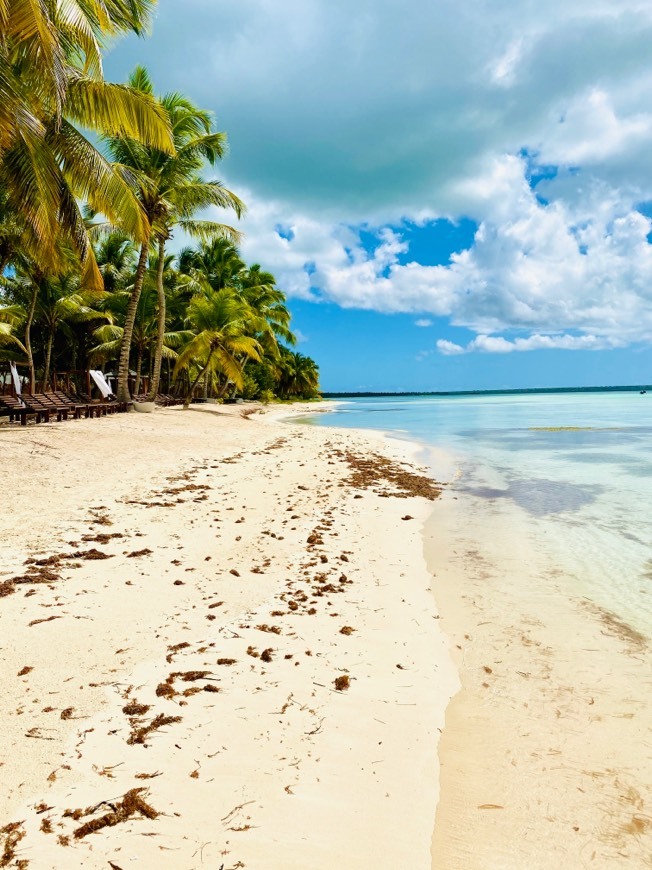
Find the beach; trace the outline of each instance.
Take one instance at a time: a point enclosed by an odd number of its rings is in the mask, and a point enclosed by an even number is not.
[[[463,686],[449,706],[440,747],[442,798],[438,806],[433,843],[433,867],[478,870],[573,868],[646,868],[652,866],[652,734],[649,704],[652,688],[652,657],[649,638],[615,614],[574,590],[565,562],[543,552],[535,530],[509,504],[468,497],[450,501],[445,510],[428,520],[425,533],[428,562],[433,574],[433,587]]]
[[[652,858],[649,637],[569,583],[567,565],[553,549],[541,549],[542,530],[509,502],[466,493],[452,455],[374,431],[301,425],[291,419],[332,409],[325,404],[266,408],[246,405],[159,409],[155,416],[132,414],[1,431],[3,451],[0,580],[2,629],[0,810],[4,867],[28,868],[159,866],[173,868],[425,868],[451,870],[648,867]]]
[[[431,588],[420,531],[439,501],[439,488],[421,470],[410,471],[411,448],[376,435],[289,425],[278,418],[289,411],[208,405],[156,411],[156,416],[131,414],[2,431],[0,570],[2,630],[0,817],[4,867],[103,867],[236,868],[429,867],[433,826],[439,791],[437,750],[447,705],[459,685]]]

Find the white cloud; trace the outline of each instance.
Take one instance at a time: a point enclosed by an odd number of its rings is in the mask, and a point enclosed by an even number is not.
[[[437,341],[437,350],[444,355],[458,355],[465,352],[464,348],[461,346],[448,340],[442,339]]]
[[[247,234],[243,247],[245,255],[274,270],[281,286],[295,297],[333,302],[343,307],[417,314],[416,325],[431,323],[431,316],[444,317],[485,337],[516,329],[533,335],[519,340],[505,351],[559,346],[560,336],[568,335],[566,347],[610,346],[652,340],[652,249],[647,240],[652,224],[623,193],[603,185],[588,191],[583,203],[541,203],[526,181],[526,162],[521,158],[509,156],[489,159],[478,176],[460,183],[458,193],[480,221],[472,248],[452,256],[450,265],[428,266],[406,260],[406,246],[398,230],[379,228],[377,248],[369,253],[352,227],[310,217],[282,203],[258,202],[252,194],[246,194],[252,206],[245,227]],[[292,229],[292,239],[284,238],[275,230],[282,216]],[[569,334],[569,330],[583,337],[583,343]]]
[[[647,111],[636,111],[630,114],[618,115],[614,105],[614,98],[598,87],[575,97],[568,106],[562,118],[556,118],[546,129],[538,145],[539,159],[548,164],[595,166],[627,154],[634,154],[642,147],[649,147],[652,128],[652,114]]]
[[[612,159],[635,140],[646,140],[651,68],[652,8],[647,0],[521,0],[516,15],[513,3],[486,4],[484,0],[414,0],[399,11],[392,0],[287,0],[281,5],[264,0],[184,0],[184,4],[161,0],[152,39],[120,43],[106,62],[109,73],[122,78],[137,61],[148,65],[160,90],[182,89],[201,105],[215,109],[219,124],[229,132],[232,150],[226,169],[234,184],[251,187],[259,198],[282,200],[309,214],[353,221],[387,221],[425,211],[461,214],[451,190],[489,156],[517,152],[523,146],[546,149],[562,159],[589,153],[599,160],[600,148]],[[650,149],[638,149],[635,160],[641,172],[652,167]]]
[[[652,249],[647,240],[652,224],[635,206],[652,198],[652,58],[652,7],[647,0],[523,0],[518,5],[470,0],[415,0],[399,12],[390,0],[288,0],[280,7],[265,0],[187,0],[182,4],[162,0],[152,40],[119,46],[106,66],[121,78],[138,59],[149,66],[159,89],[185,89],[198,104],[215,108],[219,124],[229,131],[232,153],[223,169],[250,207],[243,250],[246,257],[271,269],[291,296],[386,312],[406,312],[422,322],[440,316],[477,334],[466,347],[439,341],[440,353],[521,351],[543,347],[607,347],[652,340]],[[440,267],[411,262],[400,232],[401,221],[469,216],[479,224],[473,246]],[[535,163],[559,166],[559,172],[536,187],[545,204],[530,189],[525,151]],[[378,231],[378,246],[370,254],[361,243],[355,225]],[[517,329],[521,338],[500,337]]]
[[[433,326],[433,321],[429,319],[425,318],[420,318],[415,321],[415,326],[423,328],[427,328]]]
[[[440,353],[447,355],[475,352],[474,351],[497,354],[543,350],[559,349],[566,350],[603,350],[621,346],[621,343],[613,339],[600,338],[592,335],[576,336],[567,334],[561,335],[547,335],[535,334],[528,337],[509,340],[501,336],[491,336],[480,334],[464,347],[445,340],[439,340],[436,345]]]

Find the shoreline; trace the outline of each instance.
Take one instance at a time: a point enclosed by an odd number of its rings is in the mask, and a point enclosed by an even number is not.
[[[651,642],[615,614],[573,590],[560,554],[543,545],[536,526],[508,504],[474,498],[455,489],[455,456],[413,439],[412,457],[428,465],[435,477],[452,482],[423,524],[424,553],[442,625],[461,683],[448,704],[439,749],[441,795],[437,804],[432,844],[432,870],[548,870],[552,861],[562,866],[602,868],[648,866],[652,858],[652,755],[644,751],[650,740],[645,699],[651,685],[652,657]],[[382,432],[394,443],[404,440]]]
[[[2,725],[6,759],[0,770],[3,847],[13,843],[11,866],[28,859],[30,868],[122,866],[131,859],[162,867],[199,866],[298,868],[428,866],[437,791],[437,739],[456,677],[439,622],[422,553],[420,527],[431,509],[423,497],[379,498],[397,486],[386,477],[395,462],[406,463],[406,446],[359,431],[281,425],[275,417],[288,414],[285,407],[245,421],[240,405],[232,409],[162,410],[152,432],[150,418],[127,415],[2,432],[3,446],[12,459],[0,473],[8,505],[1,521],[0,581],[14,587],[2,597]],[[414,493],[433,484],[416,472]],[[366,466],[370,451],[388,458]]]
[[[462,495],[426,527],[426,552],[436,598],[463,687],[450,702],[439,750],[443,799],[438,803],[433,841],[433,869],[460,870],[548,870],[551,866],[607,868],[648,866],[652,853],[652,754],[644,752],[650,741],[648,703],[652,657],[649,642],[609,612],[574,594],[562,566],[550,561],[538,547],[535,529],[504,503],[484,501]],[[450,502],[454,489],[443,495]]]

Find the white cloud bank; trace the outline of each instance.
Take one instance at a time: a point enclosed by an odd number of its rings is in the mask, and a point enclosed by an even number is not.
[[[465,347],[440,341],[440,353],[524,351],[540,347],[605,348],[652,341],[652,250],[646,239],[652,225],[636,206],[652,199],[652,55],[652,7],[648,0],[556,0],[485,4],[485,0],[414,0],[399,9],[392,0],[288,0],[279,6],[264,0],[183,0],[161,0],[153,39],[116,52],[108,65],[122,77],[138,58],[150,67],[159,89],[183,88],[201,105],[212,106],[231,138],[232,156],[223,168],[250,206],[243,253],[273,271],[290,295],[383,312],[407,312],[422,320],[440,316],[477,334]],[[473,246],[440,267],[411,262],[400,232],[400,220],[422,221],[439,216],[470,217],[479,225]],[[533,164],[558,166],[559,173],[539,183],[537,198],[526,179]],[[363,224],[379,233],[377,250],[368,254],[353,227]]]
[[[378,246],[371,253],[362,245],[358,233],[349,227],[318,220],[295,211],[288,221],[288,206],[248,198],[252,205],[246,225],[245,255],[273,265],[280,283],[293,297],[333,302],[343,307],[417,315],[416,325],[427,326],[435,315],[479,334],[464,350],[502,352],[549,348],[602,349],[652,340],[652,248],[647,239],[652,223],[620,192],[597,182],[589,183],[581,201],[540,202],[526,180],[527,165],[523,157],[505,156],[488,160],[482,174],[459,183],[459,194],[480,223],[471,248],[453,256],[449,265],[427,266],[406,260],[407,247],[398,230],[378,229]],[[509,330],[520,330],[531,335],[509,341],[496,335]],[[445,353],[459,352],[443,342],[439,349]],[[282,236],[276,228],[281,220],[287,221]]]
[[[444,355],[455,355],[477,351],[488,353],[501,354],[539,350],[559,349],[564,350],[602,350],[622,346],[620,342],[591,335],[578,336],[568,335],[547,335],[535,334],[528,337],[509,340],[501,336],[492,336],[480,334],[464,347],[448,340],[441,339],[437,341],[437,349]]]

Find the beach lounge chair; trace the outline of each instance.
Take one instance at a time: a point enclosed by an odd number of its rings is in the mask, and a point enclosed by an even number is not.
[[[28,417],[36,417],[35,413],[27,408],[19,398],[7,395],[8,396],[0,396],[0,407],[9,417],[9,423],[19,421],[21,425],[26,426]]]
[[[77,402],[68,397],[66,394],[59,391],[53,391],[42,394],[48,401],[56,406],[69,409],[74,419],[80,419],[82,416],[89,417],[89,405],[86,403]]]
[[[22,397],[25,404],[28,408],[38,413],[37,422],[50,422],[52,417],[56,417],[56,420],[60,422],[67,419],[73,413],[70,408],[62,404],[51,399],[45,394],[40,393],[38,394],[26,395]]]

